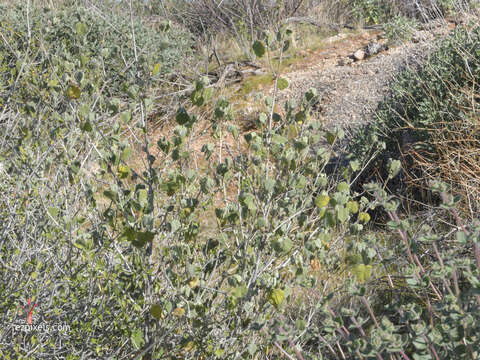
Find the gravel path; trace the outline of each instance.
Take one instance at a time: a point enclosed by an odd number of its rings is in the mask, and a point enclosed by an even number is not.
[[[353,62],[351,58],[354,52],[373,42],[385,43],[380,33],[366,33],[354,39],[332,39],[336,43],[318,55],[318,61],[311,66],[285,75],[290,84],[288,89],[283,91],[279,95],[280,101],[293,97],[297,97],[312,87],[318,90],[320,101],[317,110],[317,117],[324,121],[327,127],[340,126],[346,129],[363,124],[371,118],[377,106],[387,93],[390,84],[396,75],[408,67],[418,66],[433,48],[435,43],[435,39],[441,38],[454,28],[454,24],[440,25],[429,31],[418,31],[414,36],[414,41],[381,52],[367,59]]]

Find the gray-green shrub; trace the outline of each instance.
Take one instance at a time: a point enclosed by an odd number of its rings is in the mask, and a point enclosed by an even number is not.
[[[198,115],[184,108],[177,110],[175,131],[154,139],[148,117],[155,105],[151,90],[158,76],[154,63],[138,74],[138,92],[126,95],[116,88],[124,103],[118,105],[106,91],[87,92],[63,83],[47,87],[31,81],[32,73],[20,70],[13,82],[29,86],[11,87],[0,113],[0,220],[0,320],[0,354],[4,359],[67,358],[247,359],[287,357],[300,359],[341,358],[478,358],[479,320],[478,302],[480,255],[478,251],[479,223],[463,221],[455,208],[457,201],[443,184],[433,184],[433,189],[441,194],[444,204],[424,220],[401,217],[395,198],[378,185],[368,184],[359,194],[350,186],[367,164],[369,159],[353,159],[328,177],[326,171],[343,130],[327,131],[309,115],[317,95],[315,89],[306,92],[299,103],[287,102],[284,117],[275,112],[276,94],[290,85],[274,68],[274,96],[263,98],[264,112],[258,116],[256,131],[241,135],[233,122],[235,114],[227,99],[218,98],[201,154],[190,145],[200,132]],[[26,320],[19,306],[29,306],[26,297],[38,304],[33,321],[69,324],[70,330],[53,336],[42,331],[20,332],[13,325]],[[258,41],[253,49],[258,56],[283,56],[289,33],[285,30],[265,41]],[[385,233],[369,227],[371,210],[381,206],[391,219]],[[199,79],[190,98],[200,108],[210,94],[207,78]],[[392,181],[400,171],[399,161],[389,161],[387,180]],[[21,102],[41,94],[42,102],[25,109]],[[97,68],[85,68],[86,79],[105,75]],[[55,65],[46,62],[45,74],[51,74]],[[20,56],[29,59],[28,45]],[[139,59],[127,59],[140,68]]]
[[[375,121],[360,131],[352,144],[352,148],[368,150],[366,138],[372,138],[385,143],[387,157],[403,157],[413,181],[416,185],[424,186],[436,177],[441,177],[455,187],[454,192],[461,191],[464,197],[469,196],[473,207],[478,200],[478,194],[473,184],[478,184],[478,173],[475,166],[476,161],[474,155],[478,144],[478,112],[477,108],[478,100],[475,94],[476,84],[479,80],[480,58],[478,47],[480,40],[480,26],[472,24],[464,27],[460,27],[452,34],[437,44],[437,48],[419,68],[407,70],[393,82],[391,94],[379,106],[376,112]],[[379,162],[374,162],[372,166],[378,166]]]

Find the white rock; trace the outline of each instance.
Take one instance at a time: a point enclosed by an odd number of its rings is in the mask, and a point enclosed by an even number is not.
[[[356,51],[353,55],[354,59],[357,61],[363,60],[365,58],[365,54],[366,55],[364,50],[362,49],[360,49]]]

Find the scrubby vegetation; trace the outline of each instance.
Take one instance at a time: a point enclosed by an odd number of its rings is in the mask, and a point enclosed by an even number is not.
[[[478,131],[478,105],[477,84],[479,80],[479,53],[478,48],[480,28],[473,24],[460,29],[443,41],[422,68],[407,71],[398,78],[392,86],[391,95],[379,107],[375,121],[366,129],[361,130],[352,145],[352,151],[365,151],[369,149],[368,138],[385,143],[387,155],[403,159],[406,178],[399,185],[427,189],[429,183],[435,179],[441,179],[453,186],[453,192],[462,197],[468,204],[467,209],[473,219],[478,208]],[[374,166],[380,166],[377,161]]]
[[[402,74],[392,86],[392,93],[380,106],[372,123],[348,140],[341,128],[327,129],[311,112],[319,100],[316,88],[280,105],[277,94],[290,86],[280,66],[292,42],[292,31],[281,22],[315,4],[310,1],[289,1],[275,10],[274,21],[244,23],[256,30],[246,37],[250,56],[268,63],[273,89],[271,97],[257,92],[255,99],[259,113],[249,131],[242,131],[233,105],[218,86],[214,86],[193,39],[194,28],[177,23],[175,9],[205,5],[209,2],[149,2],[147,8],[129,2],[110,6],[110,11],[87,4],[36,5],[29,1],[23,5],[1,4],[0,43],[0,287],[0,356],[5,359],[433,359],[480,359],[480,224],[478,220],[478,138],[479,26],[473,22],[458,29],[442,42],[422,67]],[[459,9],[447,1],[412,2],[332,1],[330,5],[350,9],[360,23],[380,23],[402,34],[405,22],[423,21],[435,6],[441,16]],[[159,128],[156,120],[160,112],[171,121]],[[146,14],[164,13],[159,22],[149,22]],[[179,75],[195,80],[181,89]],[[222,36],[237,28],[226,25]],[[413,212],[407,205],[422,202]],[[61,324],[69,326],[62,331],[52,328]],[[418,197],[419,188],[428,196]],[[43,328],[24,329],[33,324]]]

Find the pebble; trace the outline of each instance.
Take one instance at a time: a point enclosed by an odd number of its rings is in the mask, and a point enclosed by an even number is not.
[[[359,61],[364,59],[366,54],[365,55],[365,51],[362,49],[360,49],[356,51],[353,55],[353,56],[355,60],[355,61]]]

